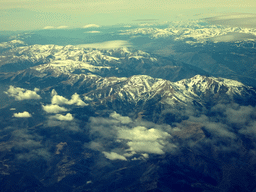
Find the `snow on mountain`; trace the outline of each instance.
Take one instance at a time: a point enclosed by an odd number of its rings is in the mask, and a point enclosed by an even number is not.
[[[12,71],[24,69],[38,65],[36,69],[40,71],[41,70],[43,71],[50,68],[55,69],[58,71],[67,72],[72,72],[76,69],[86,69],[90,71],[94,71],[103,68],[108,68],[108,66],[121,64],[124,61],[132,59],[149,59],[152,61],[158,60],[147,53],[142,51],[134,51],[128,50],[125,46],[124,48],[110,49],[99,49],[85,48],[78,46],[69,45],[65,46],[51,45],[33,45],[31,46],[25,46],[15,47],[1,54],[3,59],[0,58],[2,62],[2,70]],[[48,64],[47,66],[43,66],[42,64]],[[7,44],[12,44],[12,42],[8,42]]]
[[[170,105],[190,105],[196,102],[203,106],[208,100],[212,100],[212,104],[216,101],[212,98],[214,98],[221,102],[232,102],[235,98],[252,97],[256,97],[256,92],[252,88],[244,85],[236,81],[222,78],[218,78],[202,76],[198,75],[194,77],[189,79],[185,79],[177,82],[172,82],[165,80],[144,75],[139,75],[124,79],[115,78],[114,83],[109,84],[105,82],[105,86],[100,86],[96,88],[96,89],[84,94],[87,97],[93,98],[101,102],[111,102],[114,100],[119,100],[130,103],[137,104],[141,102],[144,103],[153,99],[157,99],[160,103]],[[103,82],[109,81],[109,78],[104,78]]]
[[[165,28],[156,28],[158,27],[150,28],[145,28],[147,27],[141,28],[130,29],[124,30],[120,30],[120,35],[148,35],[153,39],[164,38],[169,37],[173,37],[174,40],[186,40],[186,44],[187,43],[191,44],[196,43],[203,43],[206,41],[213,39],[214,42],[219,42],[214,38],[223,36],[232,33],[249,34],[253,36],[255,36],[256,34],[256,30],[252,28],[233,27],[229,27],[218,25],[210,25],[206,23],[201,24],[203,23],[200,21],[193,21],[192,24],[184,23],[170,23],[169,27]],[[192,38],[197,41],[195,42],[196,41],[187,40],[188,38],[189,39]]]
[[[215,94],[224,89],[227,89],[226,93],[229,94],[240,94],[241,96],[241,90],[242,90],[247,87],[243,84],[237,81],[223,78],[208,77],[197,75],[194,77],[189,79],[185,79],[177,82],[175,83],[182,86],[192,92],[204,92],[209,91],[213,94]]]
[[[18,46],[25,45],[26,45],[24,41],[18,40],[12,40],[12,41],[0,43],[0,49],[10,48],[14,48]]]
[[[66,74],[74,73],[73,72],[78,69],[79,70],[87,70],[91,72],[94,72],[103,68],[109,69],[111,67],[104,67],[91,65],[87,63],[78,61],[68,60],[55,60],[55,61],[45,64],[33,67],[33,69],[34,69],[42,73],[49,72],[53,72],[57,75]]]
[[[135,75],[138,69],[139,74],[143,74],[146,68],[145,63],[150,67],[156,67],[164,63],[166,66],[166,59],[160,62],[160,58],[156,58],[147,53],[140,50],[136,51],[128,48],[108,49],[98,49],[86,48],[70,45],[65,46],[51,45],[34,45],[30,46],[24,46],[16,47],[3,53],[11,59],[7,61],[14,64],[14,60],[23,61],[25,66],[29,61],[33,63],[32,67],[26,70],[18,72],[12,76],[9,74],[11,81],[18,81],[22,82],[23,78],[27,82],[32,80],[37,84],[41,84],[42,87],[47,86],[59,86],[61,90],[63,85],[70,87],[64,90],[73,90],[97,101],[104,102],[119,100],[135,104],[140,103],[144,103],[150,100],[157,100],[161,103],[171,105],[181,104],[186,105],[193,103],[195,101],[201,105],[210,100],[222,100],[226,102],[235,98],[251,95],[253,93],[255,96],[255,91],[239,82],[222,78],[209,77],[197,75],[189,79],[185,79],[177,82],[173,82],[158,78],[154,78],[146,75]],[[120,73],[118,68],[123,69],[122,76],[116,77]],[[109,73],[114,73],[104,77],[99,75]],[[132,70],[136,68],[136,70],[130,72],[126,70]],[[8,79],[7,76],[3,75],[4,79]],[[51,85],[51,81],[57,85]],[[172,62],[167,64],[172,66]],[[167,67],[164,71],[166,73]]]

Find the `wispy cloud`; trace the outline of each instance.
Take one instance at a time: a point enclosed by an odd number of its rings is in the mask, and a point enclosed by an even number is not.
[[[240,27],[255,28],[256,26],[256,14],[234,13],[230,14],[226,14],[224,15],[207,18],[205,19],[211,23],[221,25],[231,26],[236,27]]]
[[[65,29],[69,27],[67,26],[57,26],[59,27],[51,26],[46,26],[42,29]]]
[[[121,40],[116,40],[112,41],[108,41],[99,43],[88,44],[84,44],[76,45],[79,47],[88,48],[92,48],[107,49],[111,49],[123,47],[132,47],[132,44],[127,41]]]
[[[86,31],[88,32],[83,32],[86,33],[102,33],[99,31]]]
[[[42,137],[34,133],[31,133],[28,129],[14,128],[8,133],[11,136],[9,140],[9,141],[2,143],[2,147],[1,145],[2,150],[5,149],[11,149],[17,152],[15,154],[17,158],[18,159],[27,160],[31,161],[31,160],[40,158],[41,159],[46,159],[50,158],[49,148],[43,144],[42,145],[41,139],[42,141]]]
[[[52,26],[46,26],[42,29],[54,29],[56,27]]]
[[[58,26],[57,29],[64,29],[68,28],[68,26]]]
[[[100,26],[96,24],[88,24],[84,26],[82,27],[84,28],[99,28]]]

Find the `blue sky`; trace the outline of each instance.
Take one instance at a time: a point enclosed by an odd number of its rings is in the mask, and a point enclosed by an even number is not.
[[[156,0],[0,0],[0,30],[27,30],[42,29],[48,26],[58,28],[78,28],[89,24],[106,25],[111,25],[124,23],[127,24],[137,22],[133,20],[146,19],[157,19],[160,21],[167,21],[209,17],[225,13],[256,13],[256,0],[160,0],[162,1]]]

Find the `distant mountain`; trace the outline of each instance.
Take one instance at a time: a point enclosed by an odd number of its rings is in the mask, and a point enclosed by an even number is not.
[[[247,72],[253,68],[253,61],[247,65],[240,66],[238,70],[233,65],[234,58],[230,57],[232,51],[223,49],[210,54],[210,50],[222,45],[217,43],[213,45],[199,35],[206,33],[211,36],[229,32],[219,28],[201,30],[198,23],[198,29],[184,29],[191,26],[182,26],[182,30],[169,29],[131,29],[119,32],[123,35],[152,35],[156,39],[166,38],[166,43],[158,47],[165,49],[170,48],[171,54],[166,57],[132,48],[86,48],[82,45],[28,45],[20,40],[0,43],[0,192],[33,191],[44,192],[53,191],[72,192],[130,191],[153,192],[153,191],[174,192],[215,192],[256,191],[255,160],[256,91],[249,81],[252,77],[245,78],[247,73],[237,74],[247,67]],[[180,43],[191,38],[197,39],[201,45],[192,43],[169,45],[168,36],[175,34]],[[238,55],[238,61],[246,60],[244,55]],[[139,40],[141,37],[134,37],[133,41]],[[230,47],[233,43],[223,43]],[[246,49],[242,47],[241,53]]]
[[[30,68],[40,72],[41,73],[53,73],[57,76],[61,74],[76,74],[91,73],[105,77],[107,76],[128,77],[136,74],[149,75],[153,77],[167,79],[173,81],[191,77],[197,74],[206,75],[206,72],[196,67],[175,61],[169,58],[162,58],[158,56],[152,56],[146,52],[133,50],[125,48],[111,49],[96,49],[84,48],[77,46],[35,45],[31,46],[24,46],[11,49],[2,53],[2,62],[0,67],[0,71],[5,72],[13,72]]]

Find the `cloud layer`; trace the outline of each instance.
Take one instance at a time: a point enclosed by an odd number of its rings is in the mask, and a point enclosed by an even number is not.
[[[90,134],[97,138],[89,144],[89,148],[100,151],[105,155],[105,157],[111,160],[127,160],[128,157],[131,158],[135,155],[145,158],[149,154],[161,155],[168,151],[168,152],[175,151],[176,147],[174,143],[170,143],[170,139],[172,138],[171,134],[166,131],[171,131],[171,127],[168,125],[157,125],[153,123],[144,121],[133,121],[129,117],[120,115],[114,112],[109,115],[109,118],[93,117],[90,118]],[[121,146],[113,148],[110,146],[114,143],[118,146]]]
[[[42,29],[65,29],[69,27],[67,26],[60,26],[56,27],[52,26],[46,26]]]
[[[116,40],[112,41],[108,41],[99,43],[87,44],[83,44],[77,45],[78,47],[87,48],[92,48],[107,49],[111,49],[123,47],[132,47],[132,46],[128,41],[120,40]]]

